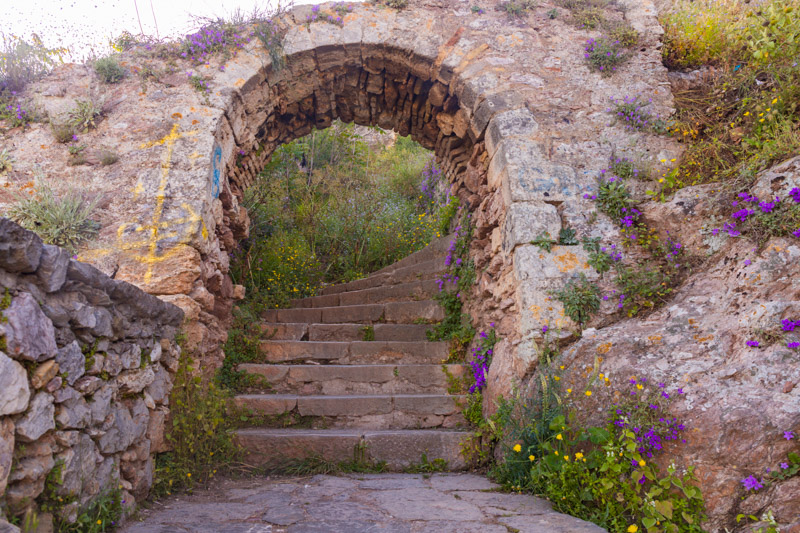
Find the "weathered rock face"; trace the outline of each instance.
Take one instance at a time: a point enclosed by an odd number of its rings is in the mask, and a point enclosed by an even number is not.
[[[150,460],[150,443],[146,437],[151,411],[159,414],[150,425],[163,434],[171,371],[162,365],[165,351],[172,362],[178,355],[173,338],[184,314],[177,308],[126,283],[114,280],[92,267],[69,259],[69,255],[59,248],[43,245],[39,237],[0,217],[0,244],[4,249],[0,263],[0,292],[7,294],[0,324],[0,337],[8,351],[0,356],[0,505],[16,516],[33,506],[57,460],[61,462],[64,483],[59,489],[63,496],[79,496],[83,506],[102,492],[120,485],[136,486],[138,495],[147,494],[153,475],[142,476],[135,467]],[[128,400],[122,396],[138,394],[153,384],[157,375],[161,379],[149,406],[144,399]],[[118,361],[118,368],[108,373],[98,361]],[[63,509],[64,517],[76,517],[78,503]],[[138,451],[131,459],[126,459],[129,448]],[[151,354],[150,360],[143,360],[142,354]]]

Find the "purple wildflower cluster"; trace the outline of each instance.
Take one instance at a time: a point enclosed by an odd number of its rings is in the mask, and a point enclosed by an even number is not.
[[[442,173],[433,156],[425,165],[422,172],[422,178],[420,188],[422,200],[428,207],[432,208],[444,201],[439,185],[442,180]]]
[[[462,225],[458,224],[455,229],[451,240],[447,250],[447,255],[445,259],[445,265],[449,267],[452,264],[454,264],[454,255],[456,252],[456,248],[459,237],[460,232],[462,229]]]
[[[344,25],[342,15],[336,16],[329,14],[320,13],[320,6],[315,4],[312,8],[312,13],[306,16],[306,24],[308,24],[320,21],[341,26]],[[344,10],[348,12],[352,10],[351,6],[345,7],[344,3],[339,2],[334,5],[334,9],[339,13]]]
[[[620,429],[628,429],[636,435],[635,439],[639,446],[636,450],[645,457],[652,458],[655,452],[661,451],[665,443],[669,441],[676,441],[687,442],[681,437],[686,426],[675,418],[666,415],[664,402],[669,401],[672,395],[679,395],[684,394],[683,388],[678,388],[671,394],[667,392],[665,383],[658,383],[657,388],[651,387],[646,378],[630,378],[629,383],[631,388],[629,396],[637,398],[632,402],[626,402],[625,406],[618,407],[614,412],[611,422]]]
[[[750,475],[740,480],[743,486],[746,491],[757,491],[774,481],[780,481],[797,474],[800,469],[800,458],[794,453],[790,453],[788,461],[783,461],[778,464],[778,468],[773,470],[769,467],[765,469],[766,473],[771,475],[771,480],[763,478],[759,479],[754,475]],[[789,441],[795,438],[794,431],[783,431],[783,438]]]
[[[619,40],[611,41],[605,38],[595,39],[591,38],[586,41],[584,49],[584,58],[596,69],[604,73],[609,73],[617,70],[617,64],[621,63],[625,58],[625,54],[623,49]]]
[[[615,114],[617,121],[622,121],[626,128],[631,129],[640,130],[650,128],[655,126],[658,119],[658,115],[654,116],[645,108],[653,101],[650,99],[646,102],[641,101],[639,96],[627,96],[621,99],[610,97],[612,106],[605,111]]]
[[[245,44],[250,41],[251,36],[246,34],[243,30],[234,26],[222,25],[218,25],[214,24],[200,29],[198,32],[187,35],[182,47],[181,57],[197,62],[207,62],[211,54],[230,46],[239,49],[243,48]]]
[[[782,201],[781,196],[775,196],[774,200],[766,200],[762,201],[757,197],[747,192],[742,192],[737,195],[737,200],[732,201],[731,206],[738,209],[733,212],[731,216],[736,222],[726,222],[721,229],[717,228],[712,230],[712,235],[717,235],[721,230],[733,237],[741,235],[741,233],[737,228],[737,222],[741,223],[746,222],[748,218],[759,213],[764,214],[771,214],[781,207]],[[796,203],[800,204],[800,188],[796,187],[789,192],[789,197]],[[800,228],[790,233],[794,236],[800,238]]]
[[[479,341],[477,346],[471,351],[473,359],[469,362],[475,382],[470,386],[469,391],[471,394],[483,390],[486,386],[486,380],[493,353],[494,346],[498,340],[494,328],[495,324],[491,322],[489,332],[481,331],[479,335]]]

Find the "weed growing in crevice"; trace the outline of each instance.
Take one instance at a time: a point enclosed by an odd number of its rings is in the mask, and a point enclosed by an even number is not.
[[[569,246],[580,244],[579,243],[575,229],[564,226],[559,232],[558,245]]]
[[[541,232],[535,239],[531,241],[531,244],[537,247],[546,252],[551,252],[552,246],[555,242],[550,237],[549,233],[545,232]]]
[[[373,325],[371,325],[361,327],[362,337],[362,341],[370,342],[375,340],[375,331]]]
[[[589,281],[585,274],[581,273],[579,277],[571,279],[563,288],[551,293],[562,303],[565,312],[567,316],[582,327],[590,320],[592,315],[599,310],[601,293],[599,288],[593,283]]]
[[[85,100],[81,99],[77,99],[73,108],[69,110],[67,114],[68,118],[68,122],[74,131],[86,133],[91,129],[96,127],[97,121],[102,115],[102,103],[91,98]]]
[[[653,115],[647,107],[652,103],[652,98],[645,102],[640,96],[625,96],[622,99],[611,97],[611,106],[605,110],[615,116],[612,125],[619,122],[626,128],[631,130],[648,131],[658,134],[668,133],[669,129],[668,123],[657,114]]]
[[[537,0],[508,0],[500,4],[500,8],[507,13],[510,17],[520,18],[527,15],[532,10],[538,6]]]
[[[109,84],[115,84],[121,82],[125,75],[125,71],[115,56],[109,56],[95,60],[93,67],[95,71],[103,82]]]

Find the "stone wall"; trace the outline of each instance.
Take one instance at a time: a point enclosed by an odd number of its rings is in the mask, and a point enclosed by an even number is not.
[[[90,265],[75,261],[65,249],[43,244],[39,237],[5,218],[0,218],[0,338],[0,515],[20,515],[33,506],[44,489],[47,476],[56,467],[60,469],[62,483],[53,485],[66,504],[61,511],[74,519],[77,511],[103,492],[122,487],[127,506],[147,495],[153,480],[153,453],[165,451],[164,424],[168,411],[168,396],[180,351],[173,339],[184,317],[180,309],[146,293],[128,283],[112,279]]]

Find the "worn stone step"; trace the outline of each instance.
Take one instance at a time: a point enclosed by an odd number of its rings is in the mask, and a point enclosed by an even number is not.
[[[379,323],[371,326],[360,324],[312,324],[308,326],[308,340],[313,341],[360,341],[365,339],[366,329],[371,327],[375,341],[397,341],[414,342],[427,340],[426,333],[430,326],[422,324],[387,324]]]
[[[245,449],[247,463],[256,466],[277,465],[286,460],[295,460],[313,457],[321,457],[330,462],[340,462],[351,461],[355,458],[374,462],[385,461],[389,469],[400,470],[421,462],[424,456],[429,461],[440,459],[446,460],[448,470],[453,471],[466,468],[466,463],[461,453],[461,444],[471,436],[471,432],[450,430],[359,430],[335,429],[327,430],[249,428],[236,431],[236,441]]]
[[[262,313],[262,319],[267,323],[355,323],[370,324],[378,322],[411,324],[419,321],[428,322],[441,321],[444,317],[444,311],[435,300],[421,300],[416,301],[361,305],[315,308],[275,309],[267,310]]]
[[[325,295],[339,294],[344,292],[361,290],[421,280],[436,279],[445,273],[447,269],[445,262],[445,257],[437,257],[437,258],[421,263],[404,267],[346,283],[328,286],[321,289],[320,294]]]
[[[391,272],[400,268],[425,262],[439,257],[446,256],[448,248],[453,237],[452,235],[447,235],[435,239],[426,247],[403,258],[396,262],[370,274],[369,276],[379,275],[384,273]]]
[[[312,308],[355,305],[374,304],[406,300],[419,300],[428,299],[438,294],[442,288],[452,288],[452,283],[441,284],[436,280],[429,280],[415,281],[394,285],[390,285],[326,295],[315,296],[291,301],[291,308]]]
[[[448,384],[448,374],[452,378],[459,378],[465,375],[465,366],[456,364],[440,365],[429,364],[425,365],[283,365],[258,364],[240,364],[238,370],[261,376],[271,385],[270,390],[279,393],[292,393],[306,395],[339,395],[354,394],[361,395],[384,394],[442,394],[447,392]]]
[[[405,364],[440,364],[449,356],[449,344],[445,342],[360,341],[340,342],[290,341],[266,340],[260,343],[260,352],[265,363],[286,363],[306,361],[326,362],[330,364],[388,364],[401,362]]]
[[[339,427],[381,429],[444,428],[462,427],[465,423],[461,410],[465,395],[427,394],[357,395],[320,395],[308,396],[288,394],[244,394],[235,396],[233,401],[236,408],[248,411],[256,415],[279,416],[291,413],[304,417],[311,417],[311,424],[315,427]]]

